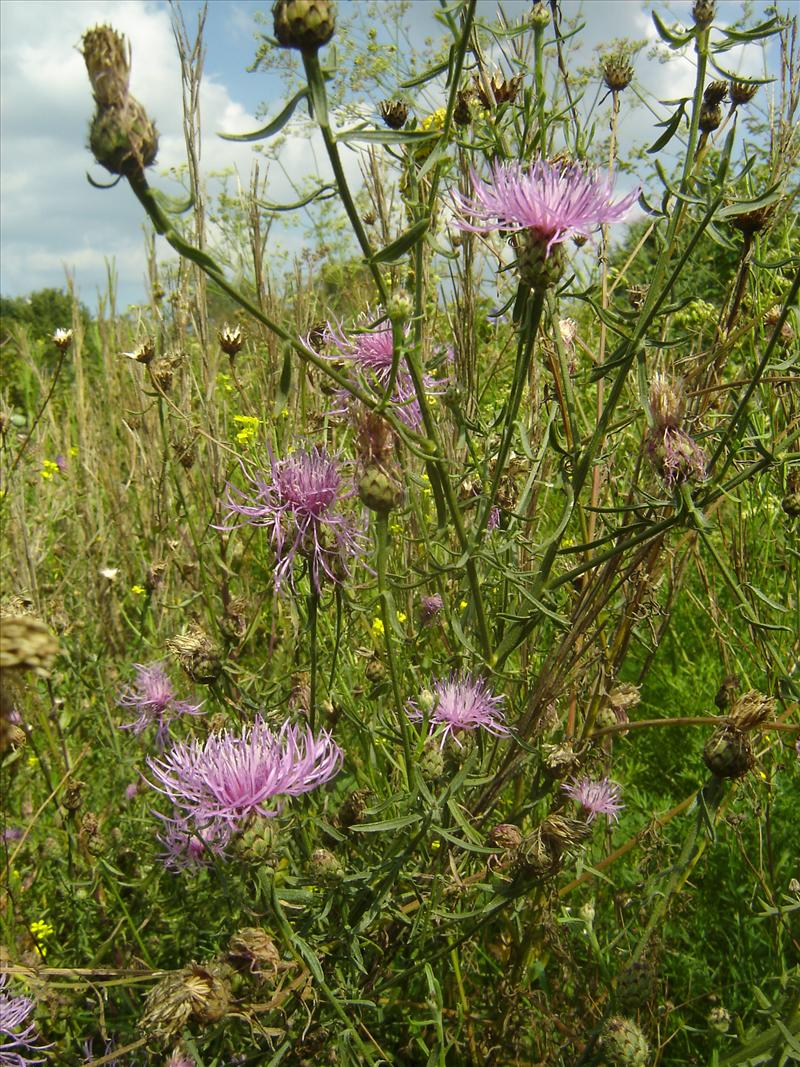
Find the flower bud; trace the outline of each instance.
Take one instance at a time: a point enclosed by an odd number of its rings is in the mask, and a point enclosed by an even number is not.
[[[639,1026],[631,1019],[620,1017],[611,1017],[601,1032],[600,1043],[605,1060],[614,1067],[648,1067],[651,1061],[651,1054],[649,1045]]]
[[[504,850],[517,849],[522,842],[523,836],[518,827],[512,824],[501,823],[497,825],[490,830],[488,836],[488,842],[490,846]]]
[[[723,726],[715,732],[705,745],[703,753],[704,762],[710,771],[719,778],[736,779],[744,776],[753,766],[754,758],[750,743],[744,734],[727,726]]]
[[[251,973],[277,973],[280,962],[280,955],[272,939],[265,929],[246,927],[234,934],[229,944],[228,954],[235,967],[247,970]]]
[[[536,0],[532,7],[528,17],[529,22],[534,29],[544,30],[550,25],[550,13],[546,4],[540,0]]]
[[[704,29],[712,23],[716,13],[716,4],[715,0],[694,0],[692,11],[692,16],[695,23],[699,29]]]
[[[644,1006],[654,993],[656,981],[656,968],[650,959],[642,958],[630,963],[624,968],[619,976],[616,991],[619,1005],[626,1010],[638,1009]]]
[[[723,80],[716,80],[709,83],[704,90],[703,98],[703,102],[711,106],[718,105],[725,99],[728,89],[728,83]]]
[[[615,93],[622,91],[632,82],[634,71],[627,55],[621,52],[602,58],[601,67],[605,84],[609,90]]]
[[[380,658],[373,656],[367,663],[365,670],[365,677],[372,685],[378,685],[387,680],[388,674],[386,666]]]
[[[424,781],[431,783],[436,782],[443,775],[445,767],[444,755],[439,745],[434,741],[427,741],[425,745],[417,766]]]
[[[335,5],[329,0],[275,0],[272,9],[275,36],[283,47],[295,48],[302,51],[315,52],[330,40],[335,30]]]
[[[359,482],[358,489],[359,498],[369,509],[381,514],[387,514],[397,506],[400,496],[398,488],[391,478],[379,467],[371,464],[366,470]]]
[[[158,137],[156,129],[140,103],[133,96],[127,96],[122,104],[99,108],[95,115],[90,128],[89,146],[97,162],[112,174],[133,177],[141,175],[143,169],[151,165],[155,160],[158,148]]]
[[[309,879],[315,884],[322,886],[334,886],[340,883],[346,874],[340,860],[330,851],[323,848],[314,850],[308,862],[307,871]]]
[[[199,626],[191,625],[181,634],[165,642],[167,647],[193,681],[202,684],[211,684],[219,677],[222,667],[219,651],[209,636]]]
[[[722,1033],[727,1033],[730,1027],[731,1021],[731,1016],[729,1011],[721,1006],[715,1006],[711,1008],[708,1017],[708,1024],[710,1028]]]

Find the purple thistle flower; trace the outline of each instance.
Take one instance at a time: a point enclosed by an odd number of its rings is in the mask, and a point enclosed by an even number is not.
[[[435,701],[429,715],[431,734],[440,725],[444,727],[441,745],[445,744],[449,735],[460,745],[455,735],[460,731],[482,728],[497,736],[508,734],[509,730],[505,724],[503,710],[504,696],[492,694],[484,680],[465,673],[460,675],[452,674],[449,679],[434,681],[433,688]],[[408,702],[407,713],[410,719],[417,721],[424,719],[424,713],[416,703]]]
[[[475,223],[458,218],[455,223],[460,229],[484,233],[496,230],[516,232],[524,230],[534,231],[546,245],[548,255],[554,246],[576,235],[588,236],[591,231],[601,225],[622,220],[639,197],[639,189],[635,190],[615,203],[613,199],[613,183],[599,172],[587,170],[576,164],[564,166],[553,165],[544,160],[539,160],[527,169],[516,163],[494,163],[491,184],[481,181],[476,172],[472,171],[473,199],[454,193],[457,209],[464,215],[473,216]]]
[[[249,815],[274,816],[281,810],[280,798],[309,792],[333,778],[342,766],[343,754],[328,732],[323,731],[316,738],[310,730],[285,723],[277,735],[259,718],[235,736],[229,729],[210,736],[202,742],[179,743],[162,759],[147,758],[155,782],[148,783],[171,800],[180,813],[177,821],[184,820],[203,835],[210,826],[214,833],[237,832]]]
[[[165,829],[159,839],[165,850],[160,857],[166,868],[178,872],[199,868],[207,865],[214,855],[222,859],[225,855],[225,849],[232,836],[232,828],[221,822],[214,822],[202,828],[195,827],[185,818],[170,819],[156,813],[158,818],[162,819]]]
[[[435,616],[443,609],[443,598],[438,594],[422,597],[419,604],[419,612],[420,620],[423,626],[430,624]]]
[[[704,451],[686,431],[676,426],[654,426],[647,435],[647,452],[653,466],[669,489],[686,481],[704,481],[707,477],[707,457]]]
[[[392,327],[390,322],[384,321],[371,329],[346,335],[341,324],[333,325],[328,321],[323,337],[323,342],[336,348],[335,354],[325,358],[348,363],[356,373],[360,384],[381,392],[385,391],[390,381],[394,352]],[[399,418],[413,430],[419,430],[423,422],[411,375],[401,360],[397,373],[391,402]],[[444,392],[444,386],[430,375],[424,375],[424,386],[427,393],[434,394]],[[347,395],[343,390],[342,395],[346,402]]]
[[[606,778],[596,781],[585,776],[579,779],[574,778],[568,783],[564,783],[562,787],[565,793],[582,806],[587,813],[587,822],[591,823],[598,815],[606,815],[610,821],[616,822],[618,818],[618,813],[624,807],[620,801],[620,786]]]
[[[0,1064],[9,1067],[28,1067],[32,1064],[45,1063],[45,1057],[28,1058],[31,1053],[42,1051],[52,1046],[36,1044],[38,1037],[34,1023],[24,1023],[34,1009],[34,1000],[25,996],[15,997],[5,990],[8,975],[3,973],[0,977]]]
[[[501,516],[500,508],[496,505],[491,508],[487,523],[487,531],[491,532],[499,528]]]
[[[341,491],[342,480],[335,460],[322,449],[314,448],[311,452],[299,451],[278,460],[269,452],[271,468],[269,473],[258,470],[251,474],[243,467],[244,474],[255,490],[252,497],[228,483],[225,505],[232,514],[243,516],[244,524],[268,527],[276,556],[275,585],[277,591],[287,577],[293,589],[293,563],[298,552],[308,559],[313,586],[319,592],[323,575],[336,584],[351,576],[346,563],[362,553],[366,540],[362,532],[354,527],[351,521],[337,510],[338,502],[354,495],[355,490]]]
[[[156,740],[159,747],[163,748],[169,736],[170,723],[185,715],[195,716],[201,714],[201,706],[190,702],[177,700],[171,681],[160,663],[150,665],[134,664],[136,675],[134,684],[121,692],[117,700],[119,706],[134,708],[139,716],[132,722],[124,724],[119,728],[133,730],[134,734],[139,735],[152,723],[157,726]]]

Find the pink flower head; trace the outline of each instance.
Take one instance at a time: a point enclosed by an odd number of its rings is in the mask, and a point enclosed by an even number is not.
[[[155,724],[157,728],[156,739],[159,747],[163,747],[169,735],[170,723],[185,715],[195,716],[201,714],[201,706],[190,702],[177,700],[173,686],[161,663],[156,663],[151,665],[135,664],[136,677],[133,685],[122,691],[117,700],[119,706],[134,708],[138,714],[135,720],[120,727],[124,729],[131,729],[138,736],[151,724]]]
[[[374,392],[383,392],[390,383],[394,352],[392,327],[390,321],[386,320],[371,329],[362,329],[347,336],[341,324],[327,324],[323,337],[324,344],[334,347],[335,353],[327,358],[348,364],[355,373],[357,384]],[[396,376],[394,390],[391,401],[398,417],[412,429],[419,430],[422,424],[422,417],[411,375],[401,359]],[[442,393],[444,386],[430,375],[424,375],[425,392],[432,394]],[[347,398],[343,390],[342,397]]]
[[[495,735],[509,734],[509,730],[505,724],[503,710],[504,696],[492,694],[484,680],[465,673],[451,675],[449,679],[435,681],[433,687],[435,701],[429,716],[431,733],[439,726],[443,726],[442,747],[450,735],[459,744],[456,736],[459,731],[482,728]],[[425,716],[417,703],[410,702],[406,712],[412,720],[419,721]]]
[[[204,835],[208,827],[214,827],[214,833],[237,832],[250,815],[275,816],[281,808],[281,798],[309,792],[333,778],[341,767],[343,755],[329,733],[323,730],[317,738],[310,730],[286,724],[275,734],[260,717],[238,734],[228,730],[209,735],[205,740],[176,744],[164,758],[147,758],[154,781],[150,785],[170,799],[180,814],[177,821],[184,821],[184,828]]]
[[[470,216],[474,221],[470,222],[465,218],[457,219],[456,224],[461,229],[476,232],[533,230],[546,242],[548,254],[554,245],[576,235],[588,236],[591,231],[601,225],[622,220],[639,197],[638,189],[614,203],[612,182],[605,176],[577,165],[555,165],[539,159],[530,167],[524,168],[518,163],[494,163],[490,183],[481,181],[473,169],[472,176],[474,197],[470,199],[458,193],[454,194],[457,209],[464,216]]]
[[[422,625],[428,625],[443,608],[443,598],[438,594],[434,594],[421,598],[419,605],[419,614]]]
[[[207,865],[213,857],[225,857],[225,848],[233,835],[230,827],[221,822],[212,823],[202,828],[195,827],[187,818],[171,819],[158,815],[164,824],[164,832],[159,838],[165,850],[160,857],[166,868],[178,872],[199,868]]]
[[[298,553],[307,559],[314,588],[319,591],[323,575],[332,582],[339,583],[349,576],[348,561],[362,553],[365,542],[364,535],[338,509],[339,502],[354,494],[354,490],[342,491],[342,480],[336,461],[322,449],[316,448],[310,451],[298,451],[282,459],[269,455],[271,468],[269,472],[258,470],[251,474],[243,467],[245,475],[255,491],[251,497],[229,483],[225,505],[232,514],[242,516],[245,524],[268,527],[276,556],[275,585],[278,591],[287,577],[293,587],[293,564]]]
[[[596,781],[585,776],[562,785],[564,792],[581,805],[587,813],[587,822],[591,822],[599,815],[606,815],[610,821],[617,821],[619,812],[624,807],[620,801],[620,786],[606,778]]]
[[[23,1067],[46,1062],[44,1057],[30,1058],[30,1053],[42,1051],[52,1046],[37,1044],[36,1026],[32,1022],[25,1025],[35,1006],[34,1001],[26,996],[14,997],[5,989],[8,977],[5,973],[0,978],[0,1064],[10,1067]]]

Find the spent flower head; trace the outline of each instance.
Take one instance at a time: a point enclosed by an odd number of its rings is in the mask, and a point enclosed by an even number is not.
[[[206,740],[175,744],[164,757],[147,759],[153,780],[149,784],[170,799],[189,830],[198,830],[206,841],[209,826],[215,833],[238,832],[251,815],[275,816],[281,808],[282,798],[296,796],[311,791],[334,777],[340,770],[343,754],[326,730],[315,737],[311,730],[286,723],[276,734],[258,717],[253,724],[242,728],[238,734],[228,729],[210,735]]]
[[[599,815],[605,815],[611,821],[617,822],[619,812],[623,807],[620,798],[620,786],[610,781],[607,777],[597,781],[592,780],[587,775],[580,778],[574,778],[562,786],[565,793],[582,806],[586,813],[587,822],[591,822]]]
[[[276,558],[274,577],[276,590],[280,590],[285,580],[293,587],[293,564],[298,553],[308,561],[312,585],[319,592],[323,578],[338,584],[349,577],[348,562],[362,554],[365,543],[365,536],[339,508],[341,501],[353,495],[354,490],[342,491],[342,479],[337,462],[322,449],[315,448],[310,451],[298,451],[278,460],[269,452],[270,470],[243,471],[254,491],[251,496],[229,483],[225,505],[232,516],[241,516],[242,521],[223,528],[231,529],[238,525],[264,526],[268,529]]]
[[[482,728],[497,736],[508,734],[503,708],[504,696],[492,693],[484,679],[474,677],[468,673],[452,674],[450,678],[437,680],[433,684],[434,703],[429,713],[430,732],[434,732],[438,726],[444,727],[441,744],[445,744],[449,735],[460,745],[456,735],[462,731],[471,731]],[[417,702],[408,702],[407,713],[412,720],[418,721],[424,719],[424,712]]]
[[[5,973],[0,978],[0,1063],[5,1067],[28,1067],[28,1065],[47,1062],[44,1057],[31,1058],[33,1053],[43,1051],[52,1046],[39,1044],[35,1023],[26,1021],[35,1009],[35,1003],[31,998],[24,996],[15,997],[6,988],[8,977]]]
[[[172,684],[161,662],[148,665],[134,664],[136,674],[134,683],[122,691],[117,699],[118,706],[133,708],[137,716],[133,721],[122,725],[121,729],[131,729],[137,736],[152,725],[156,725],[156,741],[162,748],[168,738],[171,723],[185,715],[194,716],[202,714],[201,705],[177,699]]]

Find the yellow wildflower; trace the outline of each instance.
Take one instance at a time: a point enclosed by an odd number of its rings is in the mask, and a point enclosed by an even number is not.
[[[42,920],[38,920],[31,923],[30,928],[31,934],[37,942],[36,948],[40,956],[44,959],[47,954],[47,949],[43,943],[45,939],[53,935],[54,929],[50,924]]]
[[[59,467],[57,463],[51,460],[45,459],[40,473],[41,477],[46,480],[52,479],[55,473],[59,472]]]
[[[146,592],[145,588],[138,584],[134,584],[131,588],[130,593],[136,596],[143,596]]]
[[[468,604],[466,600],[461,600],[459,605],[461,610],[465,610],[467,608]]]
[[[397,612],[397,619],[399,623],[403,623],[407,621],[407,616],[404,612],[400,611],[401,612]]]
[[[234,415],[234,422],[240,425],[241,429],[236,433],[236,440],[242,444],[246,444],[252,441],[256,438],[258,433],[259,419],[252,416],[238,415]]]
[[[372,622],[372,631],[374,636],[378,637],[382,637],[386,631],[382,619],[375,617]]]
[[[217,379],[218,383],[223,390],[228,394],[233,392],[234,387],[231,383],[230,375],[220,372],[218,372]]]

